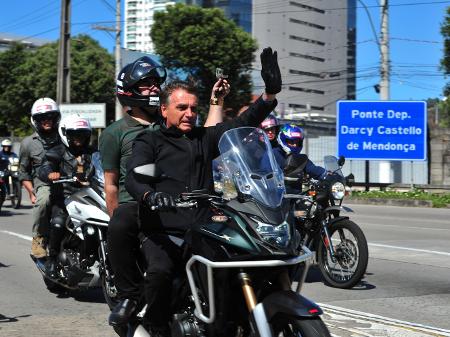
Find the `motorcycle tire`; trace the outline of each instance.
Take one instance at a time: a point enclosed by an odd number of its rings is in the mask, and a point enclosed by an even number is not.
[[[111,311],[119,302],[119,300],[117,296],[117,291],[115,296],[112,296],[110,291],[108,291],[108,286],[106,281],[106,277],[105,273],[102,273],[101,276],[101,282],[102,290],[105,300],[107,304]]]
[[[21,207],[22,193],[22,189],[21,184],[19,181],[15,181],[13,185],[13,193],[15,197],[12,197],[11,200],[12,207],[16,208],[14,209],[18,209]],[[14,203],[13,205],[13,201],[14,199]]]
[[[368,248],[367,241],[363,232],[357,224],[347,219],[333,223],[328,230],[335,252],[336,263],[332,261],[328,248],[325,244],[324,240],[320,238],[317,249],[317,262],[326,284],[332,287],[344,289],[348,289],[353,287],[361,281],[366,271],[368,263]],[[349,232],[354,239],[349,239],[344,232]]]
[[[293,317],[288,317],[279,315],[274,318],[270,323],[273,331],[273,336],[294,337],[294,336],[311,337],[331,337],[330,333],[327,327],[320,317],[304,318],[300,319]]]

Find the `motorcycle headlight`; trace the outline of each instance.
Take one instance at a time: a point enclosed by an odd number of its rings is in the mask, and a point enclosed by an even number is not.
[[[343,199],[343,198],[345,194],[345,188],[344,184],[340,182],[337,182],[333,184],[331,188],[332,195],[334,199],[339,200]]]
[[[0,177],[4,177],[5,176],[5,172],[4,171],[0,171]]]
[[[290,232],[289,225],[286,221],[281,224],[277,225],[266,224],[258,221],[257,231],[263,239],[265,241],[275,246],[283,248],[287,247],[290,241],[291,237]]]

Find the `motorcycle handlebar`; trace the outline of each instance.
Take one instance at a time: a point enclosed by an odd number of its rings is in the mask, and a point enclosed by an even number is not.
[[[197,207],[197,202],[195,201],[176,201],[175,206],[175,208],[193,208]],[[162,207],[155,206],[151,206],[151,210],[158,210]]]

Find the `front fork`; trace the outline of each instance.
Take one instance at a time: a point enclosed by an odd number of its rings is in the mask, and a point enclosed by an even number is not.
[[[328,223],[324,218],[321,222],[322,226],[322,233],[321,237],[323,241],[324,245],[328,250],[330,254],[330,257],[333,263],[337,262],[336,261],[335,252],[333,244],[331,238],[329,234],[328,227]]]

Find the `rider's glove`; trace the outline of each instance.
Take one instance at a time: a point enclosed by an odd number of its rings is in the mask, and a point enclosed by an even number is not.
[[[163,192],[149,192],[144,195],[143,200],[144,204],[150,208],[152,210],[168,210],[176,207],[175,201],[172,197],[172,196],[167,193]]]
[[[262,68],[261,75],[264,81],[265,85],[265,92],[268,94],[278,94],[281,90],[282,82],[280,70],[278,64],[276,51],[272,52],[272,49],[269,47],[263,50],[260,56]]]

